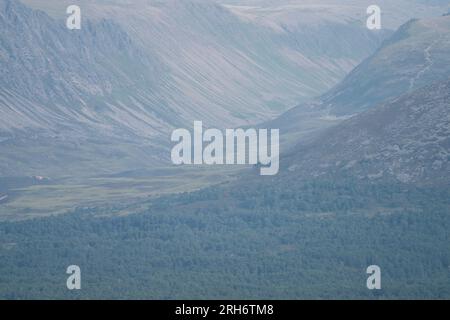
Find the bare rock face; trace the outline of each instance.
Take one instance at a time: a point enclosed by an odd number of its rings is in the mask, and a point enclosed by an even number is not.
[[[17,129],[37,129],[52,130],[66,128],[82,131],[86,127],[93,130],[104,127],[101,131],[114,130],[111,126],[126,127],[127,118],[119,119],[113,115],[118,113],[114,108],[120,108],[120,102],[127,103],[129,98],[126,93],[134,94],[137,100],[139,92],[150,92],[156,81],[155,74],[159,71],[158,63],[148,57],[133,43],[128,35],[115,23],[109,20],[103,20],[95,22],[86,21],[81,30],[73,31],[66,29],[64,20],[54,20],[41,11],[32,10],[15,1],[4,0],[0,12],[1,35],[0,60],[2,118],[0,120],[0,128],[5,131]],[[140,110],[136,104],[127,104],[127,108],[134,109],[134,122],[148,120],[148,134],[155,132],[150,117],[157,123],[157,116],[152,116],[150,108]],[[127,127],[133,127],[132,121]],[[128,88],[134,88],[133,93]]]

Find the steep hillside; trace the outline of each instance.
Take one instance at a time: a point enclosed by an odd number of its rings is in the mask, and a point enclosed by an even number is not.
[[[268,123],[269,127],[280,128],[285,134],[286,138],[293,142],[306,139],[308,133],[334,125],[354,115],[377,106],[385,101],[433,83],[445,80],[450,76],[450,56],[448,52],[450,48],[450,15],[436,18],[421,20],[413,20],[400,27],[398,31],[389,38],[383,44],[374,54],[359,65],[339,84],[313,102],[302,104],[288,111],[276,119]]]
[[[386,103],[343,122],[337,126],[327,130],[310,143],[298,145],[295,151],[285,157],[285,168],[289,175],[295,175],[298,179],[315,178],[322,176],[354,176],[362,179],[377,180],[390,180],[394,179],[404,183],[448,185],[450,178],[450,79],[414,91]]]
[[[413,20],[403,26],[388,40],[382,46],[373,56],[365,61],[348,75],[346,79],[322,97],[322,102],[331,114],[338,115],[347,115],[360,112],[369,108],[388,98],[396,97],[401,94],[424,86],[433,82],[446,79],[450,73],[450,57],[448,53],[450,48],[450,15],[438,18],[423,20]]]
[[[77,1],[87,19],[109,18],[120,24],[133,39],[137,41],[168,70],[169,79],[160,86],[158,93],[163,101],[163,108],[174,108],[181,117],[192,120],[201,118],[206,124],[222,127],[232,127],[264,121],[275,117],[292,106],[323,93],[338,82],[360,62],[374,51],[385,36],[385,32],[372,32],[366,29],[364,24],[335,17],[333,11],[322,15],[320,8],[314,19],[324,22],[311,25],[303,24],[299,28],[275,27],[247,19],[234,9],[209,0],[129,1]],[[57,18],[65,18],[65,6],[74,1],[33,0],[26,3],[31,6],[44,9]]]
[[[107,172],[167,163],[170,131],[175,127],[190,126],[193,120],[202,120],[207,126],[232,127],[270,119],[296,103],[321,93],[336,83],[355,65],[374,50],[383,36],[347,22],[329,23],[314,30],[306,30],[302,33],[289,30],[279,31],[246,21],[222,5],[208,1],[133,1],[125,3],[118,1],[81,1],[83,22],[81,31],[70,31],[65,28],[65,7],[70,1],[34,1],[26,3],[49,12],[32,9],[15,0],[0,0],[0,82],[0,146],[1,154],[0,175],[53,175],[70,170],[80,175],[99,167]],[[324,38],[323,42],[312,45],[317,34]],[[335,37],[335,30],[340,30],[339,37]]]
[[[181,117],[172,109],[159,107],[155,93],[164,77],[164,70],[156,58],[149,56],[135,43],[120,26],[110,20],[86,21],[83,29],[76,32],[66,29],[63,20],[54,20],[42,12],[32,10],[15,1],[1,0],[0,5],[0,113],[0,144],[1,156],[0,175],[35,174],[38,167],[49,172],[56,163],[60,168],[76,162],[79,168],[85,166],[88,158],[99,163],[117,153],[126,154],[128,148],[120,148],[126,141],[131,142],[128,150],[132,150],[134,144],[146,145],[152,143],[147,139],[157,137],[168,131],[171,126],[181,123]],[[144,150],[133,155],[148,153],[147,162],[158,161],[157,149],[153,149],[154,156]]]

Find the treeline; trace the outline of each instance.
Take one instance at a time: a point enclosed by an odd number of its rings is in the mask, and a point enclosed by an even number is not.
[[[450,196],[448,188],[421,188],[392,183],[376,184],[348,179],[301,182],[294,179],[280,185],[269,178],[258,184],[220,186],[197,192],[165,197],[142,204],[134,214],[120,217],[101,217],[115,209],[84,208],[65,215],[21,222],[0,223],[0,298],[12,299],[33,298],[108,298],[191,299],[370,298],[450,298]],[[82,291],[69,291],[66,287],[66,267],[73,264],[80,265],[82,272]],[[373,263],[382,268],[382,291],[369,291],[366,287],[366,268]]]

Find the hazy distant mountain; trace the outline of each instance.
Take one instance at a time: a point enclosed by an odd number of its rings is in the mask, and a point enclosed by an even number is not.
[[[450,57],[448,53],[450,48],[450,16],[424,20],[413,20],[403,26],[370,58],[365,61],[348,75],[345,80],[328,93],[323,96],[322,102],[332,115],[349,115],[369,108],[388,98],[395,97],[402,93],[422,87],[433,82],[446,79],[450,73]]]
[[[16,1],[0,0],[0,144],[1,156],[0,175],[45,174],[56,171],[63,172],[73,165],[82,170],[91,170],[107,159],[116,164],[126,159],[130,165],[135,165],[134,158],[152,164],[161,157],[155,144],[151,147],[150,137],[155,137],[169,130],[170,125],[181,123],[179,115],[171,108],[155,108],[158,102],[155,94],[162,80],[163,66],[153,57],[149,57],[127,34],[120,26],[110,20],[86,21],[82,30],[74,32],[67,29],[64,20],[54,20],[42,12],[32,10]]]
[[[110,20],[103,20],[96,22],[87,21],[81,31],[70,31],[66,29],[63,21],[56,21],[40,11],[33,11],[16,1],[2,0],[0,4],[0,65],[0,88],[1,106],[0,129],[5,132],[43,130],[52,131],[56,134],[65,131],[67,136],[71,134],[70,130],[83,135],[83,131],[94,131],[100,135],[107,133],[123,135],[126,130],[130,133],[152,135],[167,127],[168,120],[175,124],[179,116],[167,107],[164,111],[153,107],[157,101],[153,100],[152,91],[157,90],[161,77],[155,77],[163,72],[161,65],[154,57],[150,57],[137,47],[120,26]]]
[[[450,62],[450,15],[437,18],[411,21],[400,27],[398,31],[383,44],[373,55],[363,62],[338,85],[313,103],[301,105],[287,112],[277,119],[269,123],[273,127],[281,128],[292,144],[299,144],[293,150],[286,147],[284,168],[289,170],[289,175],[298,175],[299,179],[316,177],[324,175],[354,175],[361,178],[378,179],[395,179],[403,182],[426,183],[446,183],[450,179],[449,173],[450,149],[449,140]]]
[[[201,119],[207,124],[222,127],[231,127],[268,120],[300,102],[305,101],[324,92],[337,83],[362,60],[374,51],[387,31],[375,32],[365,29],[365,22],[337,15],[334,11],[324,12],[318,7],[314,17],[317,23],[308,25],[302,21],[304,15],[295,17],[296,11],[292,7],[289,25],[269,18],[273,23],[260,23],[260,19],[252,20],[236,6],[231,8],[211,0],[125,1],[98,1],[78,1],[86,18],[93,19],[109,18],[120,24],[132,38],[148,50],[148,55],[155,58],[167,71],[167,78],[157,91],[161,100],[157,108],[173,108],[182,117],[190,120]],[[44,9],[57,18],[65,18],[65,6],[72,3],[68,1],[35,0],[26,2],[31,6]],[[295,21],[299,22],[298,27],[291,27]],[[267,8],[269,13],[274,8]]]
[[[382,33],[368,31],[360,24],[337,21],[307,30],[278,30],[247,21],[220,4],[208,1],[84,1],[78,2],[82,8],[82,30],[70,31],[65,28],[66,8],[70,1],[28,1],[27,5],[44,9],[51,17],[40,11],[29,8],[15,0],[0,0],[0,63],[1,67],[0,120],[1,154],[0,175],[47,174],[65,172],[68,166],[88,172],[96,168],[113,171],[146,166],[168,160],[170,142],[167,137],[173,127],[191,126],[193,120],[201,120],[207,125],[231,127],[267,120],[279,114],[290,106],[321,93],[336,83],[360,61],[374,50],[383,38]]]
[[[0,175],[14,175],[18,172],[29,174],[44,174],[65,172],[69,166],[89,172],[97,168],[107,171],[124,170],[167,161],[170,144],[167,137],[173,127],[191,126],[192,120],[201,120],[208,126],[231,127],[255,123],[275,117],[291,106],[321,94],[341,80],[351,69],[375,50],[388,31],[377,32],[366,30],[364,5],[355,7],[328,2],[296,4],[280,2],[250,8],[243,3],[234,4],[197,0],[142,1],[76,1],[82,8],[83,20],[82,31],[70,31],[65,28],[66,8],[72,1],[33,0],[24,1],[27,5],[45,10],[51,17],[40,11],[30,9],[14,0],[0,0],[0,41],[1,89],[0,148],[2,156]],[[423,5],[423,15],[437,11],[436,7]]]
[[[299,134],[303,140],[305,132],[312,131],[334,125],[349,117],[379,105],[383,102],[427,85],[448,79],[450,72],[450,57],[448,53],[450,48],[450,16],[419,20],[412,20],[400,27],[398,31],[385,41],[377,51],[353,70],[342,82],[313,102],[306,104],[302,104],[290,110],[269,124],[273,127],[281,128],[287,135],[291,134],[295,137]],[[295,142],[298,138],[291,138]]]
[[[382,27],[387,29],[396,30],[400,25],[413,18],[421,19],[439,16],[450,8],[450,3],[446,0],[379,0],[375,2],[370,0],[256,0],[216,0],[223,4],[228,5],[238,12],[252,20],[262,24],[270,25],[274,27],[281,26],[287,26],[290,28],[302,28],[311,24],[316,25],[325,23],[332,20],[337,21],[356,21],[365,23],[367,18],[366,9],[372,5],[377,5],[381,8],[382,16]]]

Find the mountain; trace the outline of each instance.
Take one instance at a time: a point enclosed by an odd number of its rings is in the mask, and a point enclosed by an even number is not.
[[[284,166],[289,175],[294,175],[300,179],[308,179],[323,176],[351,176],[366,180],[381,181],[397,180],[404,183],[446,185],[450,180],[450,115],[449,111],[450,91],[450,72],[447,80],[433,84],[403,95],[343,122],[325,131],[308,144],[299,144],[296,149],[286,156]]]
[[[330,131],[309,148],[300,148],[284,160],[292,166],[283,165],[279,176],[272,177],[246,176],[235,182],[194,192],[177,194],[143,201],[133,205],[123,204],[78,208],[67,214],[17,222],[0,222],[0,282],[0,297],[8,299],[29,299],[44,298],[89,299],[186,299],[194,297],[200,299],[443,299],[450,297],[450,253],[448,246],[450,235],[449,143],[450,131],[448,106],[450,91],[450,79],[415,91],[357,116]],[[60,277],[54,277],[74,261],[90,272],[84,289],[74,293],[61,289]],[[367,266],[376,264],[383,269],[382,291],[366,290]],[[344,163],[335,170],[322,166],[343,159],[355,162],[345,168]],[[377,170],[387,170],[381,176]]]
[[[119,25],[110,20],[86,21],[82,30],[76,32],[67,30],[63,20],[56,20],[41,11],[32,10],[16,1],[2,0],[0,4],[0,75],[0,144],[1,156],[0,175],[33,175],[40,172],[45,175],[56,172],[66,172],[70,165],[79,172],[97,167],[107,158],[111,167],[127,158],[131,166],[134,158],[153,163],[160,161],[158,145],[148,139],[166,133],[172,125],[182,122],[177,113],[169,108],[164,110],[153,107],[158,103],[154,94],[160,85],[163,69],[155,57],[150,57],[128,35]]]
[[[364,58],[371,55],[390,31],[375,32],[365,29],[365,7],[326,2],[297,4],[269,3],[250,8],[242,3],[227,4],[220,1],[78,1],[82,8],[82,30],[70,31],[65,28],[66,8],[70,1],[37,0],[20,2],[11,0],[0,0],[0,61],[2,73],[0,91],[0,176],[17,178],[31,176],[50,177],[57,187],[25,187],[15,198],[9,197],[8,207],[3,206],[1,210],[9,215],[25,211],[36,213],[35,203],[45,197],[50,206],[40,209],[39,214],[53,212],[53,202],[62,210],[94,200],[110,201],[156,193],[192,189],[229,179],[230,172],[198,169],[195,173],[181,174],[186,168],[164,171],[165,178],[157,179],[162,166],[169,164],[170,147],[169,134],[176,127],[190,128],[193,120],[202,119],[207,126],[230,127],[253,124],[264,119],[270,119],[290,106],[323,92],[334,85]],[[277,120],[282,132],[301,132],[297,135],[288,135],[292,143],[306,142],[306,134],[312,139],[318,131],[339,123],[342,118],[327,114],[327,109],[319,103],[293,110]],[[422,15],[428,15],[436,10],[433,6],[424,5]],[[144,172],[147,180],[134,178]]]
[[[296,107],[269,124],[273,127],[281,128],[287,137],[283,166],[288,174],[302,180],[326,176],[330,177],[350,176],[371,180],[392,180],[415,184],[446,184],[449,180],[449,143],[450,131],[448,102],[450,98],[450,57],[447,53],[450,48],[450,16],[410,21],[399,28],[397,32],[384,42],[376,52],[357,67],[339,84],[314,102]]]
[[[2,156],[0,175],[28,174],[61,175],[69,165],[76,174],[84,174],[99,167],[106,173],[167,164],[170,144],[167,137],[173,128],[191,126],[192,121],[201,119],[206,125],[222,128],[254,124],[274,118],[290,107],[323,93],[332,87],[365,58],[373,53],[395,25],[389,21],[401,21],[413,15],[430,15],[441,8],[434,5],[417,5],[420,10],[408,12],[403,1],[396,6],[384,2],[385,8],[403,8],[394,20],[387,14],[385,30],[374,32],[365,27],[365,4],[348,3],[344,5],[335,1],[301,2],[284,1],[268,3],[260,2],[249,5],[244,2],[190,0],[76,1],[82,9],[82,30],[70,31],[65,28],[66,8],[73,1],[23,0],[26,6],[15,0],[0,0],[1,53],[0,58],[2,76],[0,134]]]
[[[292,106],[323,93],[338,82],[355,66],[375,50],[388,31],[370,32],[361,21],[342,19],[333,16],[334,11],[322,16],[323,22],[291,28],[282,24],[265,24],[250,20],[235,7],[230,7],[215,1],[194,0],[145,1],[141,0],[125,1],[78,1],[86,19],[111,19],[121,25],[133,39],[147,49],[149,56],[156,58],[167,71],[167,81],[156,90],[161,98],[161,108],[174,108],[181,117],[191,121],[201,119],[208,125],[223,128],[258,123],[275,117]],[[25,2],[31,6],[45,10],[56,18],[63,18],[66,6],[73,3],[69,1],[34,0]]]
[[[340,85],[314,102],[297,107],[276,120],[285,133],[298,133],[302,139],[291,139],[297,143],[281,156],[281,170],[278,175],[262,177],[256,168],[227,183],[195,191],[141,199],[137,202],[105,201],[104,205],[79,205],[66,214],[57,215],[43,206],[49,198],[47,193],[34,200],[18,199],[25,209],[17,215],[8,205],[9,199],[28,186],[33,191],[42,183],[56,190],[58,203],[64,195],[58,182],[41,176],[0,178],[0,201],[3,211],[0,218],[0,299],[251,299],[448,299],[450,295],[450,252],[448,248],[450,237],[450,167],[450,119],[449,115],[450,81],[444,51],[448,32],[445,17],[432,21],[411,21],[404,26],[361,66],[353,73]],[[4,158],[21,162],[29,155],[30,139],[26,130],[21,138],[5,136],[0,153]],[[63,288],[66,267],[75,263],[83,268],[83,290],[70,291]],[[367,269],[370,265],[380,266],[382,273],[382,290],[367,290]],[[115,41],[95,39],[111,48],[128,38],[121,32],[123,25],[107,27],[116,30]],[[85,150],[93,145],[77,138],[73,137],[74,149],[61,149],[59,153],[73,155],[75,150]],[[130,36],[134,58],[149,48],[135,36]],[[45,154],[58,150],[52,137],[47,140],[51,148],[43,148],[40,135],[36,140],[37,150]],[[95,159],[116,157],[121,155],[105,153],[112,144],[104,149],[90,149]],[[355,104],[346,109],[345,101],[352,103],[351,92],[359,83],[366,84],[354,93]],[[154,186],[160,190],[170,180],[163,176]],[[86,193],[98,193],[105,189],[80,187]],[[105,163],[98,162],[94,172],[105,170]],[[185,185],[189,182],[180,174],[178,185]],[[127,191],[118,188],[110,200]],[[49,159],[36,157],[34,161],[48,164]],[[139,176],[145,172],[131,169],[129,174]],[[118,55],[112,54],[98,57],[115,60]],[[146,69],[151,61],[144,61],[138,67]],[[48,89],[66,87],[64,81]],[[102,60],[89,66],[101,69]],[[137,181],[125,180],[127,189]],[[23,150],[15,154],[19,141]],[[74,98],[82,89],[75,87]],[[377,68],[389,75],[386,79]],[[121,149],[115,137],[114,146]],[[48,216],[38,220],[39,213]],[[93,74],[109,75],[106,71]],[[98,138],[93,130],[91,139]],[[5,158],[3,151],[12,152]],[[122,84],[111,82],[115,88]]]
[[[65,174],[68,168],[77,175],[98,171],[108,173],[168,163],[170,143],[167,137],[173,128],[191,126],[193,120],[201,119],[207,126],[233,127],[271,119],[290,106],[321,93],[332,86],[375,49],[384,34],[370,32],[360,25],[344,21],[330,23],[302,33],[295,30],[277,30],[247,21],[219,3],[198,0],[142,1],[82,1],[82,30],[69,31],[65,27],[67,1],[25,1],[32,9],[15,0],[0,0],[0,59],[1,71],[0,110],[0,146],[1,154],[0,175],[13,176],[18,174],[51,176]],[[314,44],[317,34],[327,41]]]
[[[317,25],[331,20],[338,21],[357,21],[365,24],[367,17],[366,11],[368,7],[375,4],[380,7],[382,15],[382,28],[391,30],[395,30],[407,21],[413,18],[422,19],[439,16],[448,11],[450,6],[447,0],[438,0],[434,1],[424,0],[379,0],[375,3],[369,0],[348,0],[344,1],[340,0],[218,0],[218,2],[226,5],[247,18],[264,25],[270,25],[276,28],[284,26],[293,29],[307,27],[312,24]]]
[[[332,90],[323,96],[322,100],[330,114],[339,116],[353,114],[367,109],[389,98],[393,98],[404,92],[411,91],[436,81],[446,80],[450,72],[450,57],[447,53],[450,48],[450,16],[421,20],[412,20],[404,25],[388,40],[382,46],[375,54],[356,68],[340,83]]]
[[[333,88],[312,102],[301,104],[265,125],[276,128],[280,128],[288,140],[294,143],[299,140],[307,139],[309,133],[333,126],[350,117],[375,107],[388,100],[423,87],[432,83],[446,80],[450,74],[450,56],[447,54],[450,48],[450,16],[444,16],[436,18],[417,20],[412,20],[401,26],[391,37],[386,40],[374,54],[365,60],[358,66],[341,82]]]
[[[175,123],[178,115],[167,109],[162,113],[149,107],[157,102],[152,100],[151,91],[157,89],[160,78],[155,77],[162,72],[161,64],[154,58],[149,58],[116,23],[110,20],[103,20],[96,22],[87,21],[84,28],[77,32],[67,30],[61,21],[56,21],[39,11],[33,11],[15,1],[0,1],[1,45],[0,49],[1,65],[1,109],[0,128],[6,132],[17,130],[49,130],[61,131],[70,129],[82,131],[93,130],[99,133],[118,134],[121,130],[150,135],[155,134],[165,126],[167,131],[167,122],[162,120],[164,116],[170,116]]]

